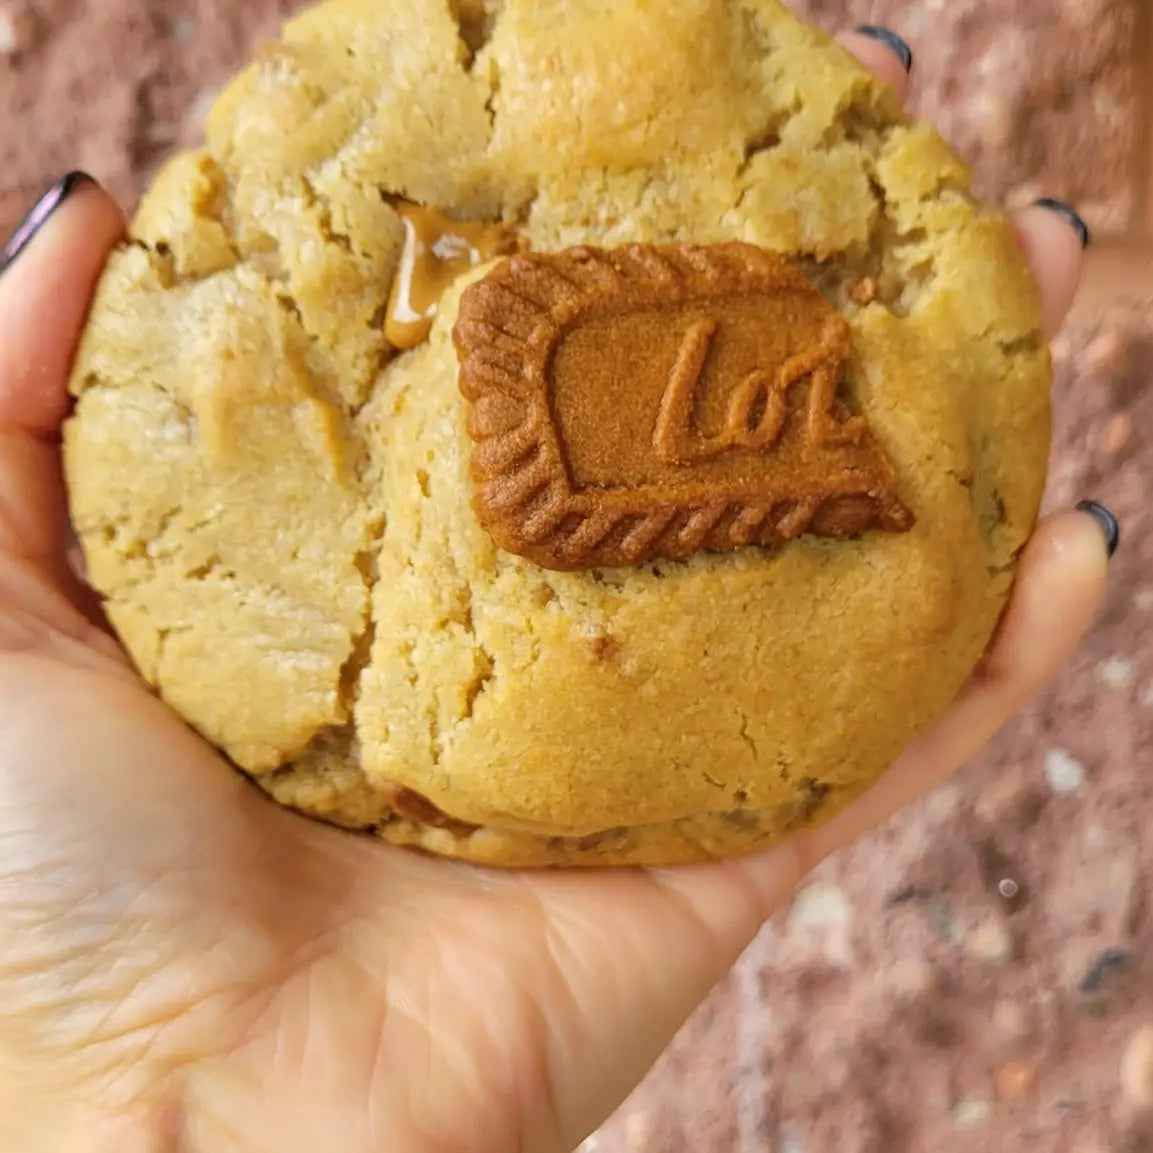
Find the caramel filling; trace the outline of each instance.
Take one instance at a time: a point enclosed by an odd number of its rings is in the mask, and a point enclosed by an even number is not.
[[[406,350],[416,347],[427,339],[444,294],[457,278],[472,269],[514,249],[513,233],[503,226],[480,222],[463,222],[450,219],[432,209],[403,201],[395,206],[405,228],[405,240],[399,268],[392,287],[387,311],[385,333],[387,340],[396,348]]]

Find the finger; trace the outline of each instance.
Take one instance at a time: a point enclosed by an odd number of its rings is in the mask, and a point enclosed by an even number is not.
[[[903,104],[907,96],[909,76],[913,63],[913,53],[905,40],[888,29],[878,26],[865,26],[855,32],[841,35],[838,39],[861,63],[893,89],[899,101]]]
[[[111,247],[124,235],[124,218],[109,197],[89,179],[73,177],[61,182],[42,200],[6,248],[0,278],[0,551],[41,562],[62,558],[65,505],[55,440],[68,406],[66,386],[72,360],[94,288]]]
[[[54,436],[67,409],[66,380],[93,290],[111,249],[124,235],[125,219],[115,204],[89,177],[75,176],[66,178],[43,199],[14,237],[7,266],[0,280],[0,427],[26,430],[42,436]]]
[[[1044,200],[1013,215],[1013,222],[1042,294],[1044,321],[1048,334],[1054,335],[1061,326],[1072,305],[1080,281],[1084,251],[1090,242],[1089,230],[1078,213],[1059,201]]]
[[[827,824],[799,836],[796,847],[806,869],[875,827],[940,783],[975,754],[1069,661],[1093,622],[1103,596],[1110,550],[1116,547],[1116,536],[1108,540],[1096,515],[1079,511],[1062,514],[1042,523],[1023,555],[1013,598],[986,658],[946,716],[926,735],[908,749],[875,788]]]

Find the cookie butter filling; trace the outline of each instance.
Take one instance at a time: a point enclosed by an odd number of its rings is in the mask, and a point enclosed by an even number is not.
[[[411,789],[392,782],[386,782],[377,786],[381,797],[398,816],[416,824],[442,829],[459,838],[471,836],[481,827],[449,816],[422,795]]]
[[[407,350],[415,348],[427,339],[439,309],[440,300],[456,279],[470,270],[514,249],[516,245],[514,233],[501,225],[453,220],[430,208],[405,201],[395,201],[393,205],[404,226],[404,245],[387,307],[385,336],[396,349]]]

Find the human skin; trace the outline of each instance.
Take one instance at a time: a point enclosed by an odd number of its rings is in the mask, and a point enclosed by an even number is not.
[[[694,1008],[814,865],[950,775],[1064,665],[1093,619],[1104,587],[1108,557],[1099,524],[1073,511],[1042,522],[1022,557],[1016,591],[990,652],[952,709],[862,800],[834,820],[759,857],[686,869],[531,874],[485,870],[413,854],[305,821],[267,801],[149,693],[103,625],[92,597],[70,571],[58,446],[69,365],[100,268],[125,229],[122,214],[95,184],[78,188],[0,279],[0,1148],[20,1153],[568,1153],[625,1098]],[[1055,330],[1070,305],[1080,268],[1081,241],[1060,214],[1035,207],[1014,218],[1044,295],[1046,323]],[[853,35],[845,43],[902,93],[906,72],[885,44]]]

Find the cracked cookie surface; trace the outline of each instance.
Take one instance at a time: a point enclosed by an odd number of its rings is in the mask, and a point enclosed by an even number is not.
[[[144,676],[175,709],[280,801],[325,820],[445,854],[504,865],[666,863],[745,853],[831,814],[861,792],[951,700],[983,652],[1010,590],[1014,561],[1036,518],[1048,451],[1050,362],[1036,292],[1008,223],[970,199],[968,173],[930,128],[904,118],[881,83],[774,0],[694,0],[609,6],[587,0],[333,0],[296,20],[220,98],[203,149],[175,158],[159,177],[104,278],[72,380],[78,408],[65,433],[73,518],[111,621]],[[906,534],[795,540],[776,552],[749,549],[633,568],[554,573],[496,548],[471,509],[470,444],[451,329],[471,272],[444,296],[427,342],[405,351],[388,343],[387,307],[406,241],[400,201],[515,230],[529,250],[743,241],[788,257],[848,320],[853,338],[844,382],[894,469],[916,525]]]

